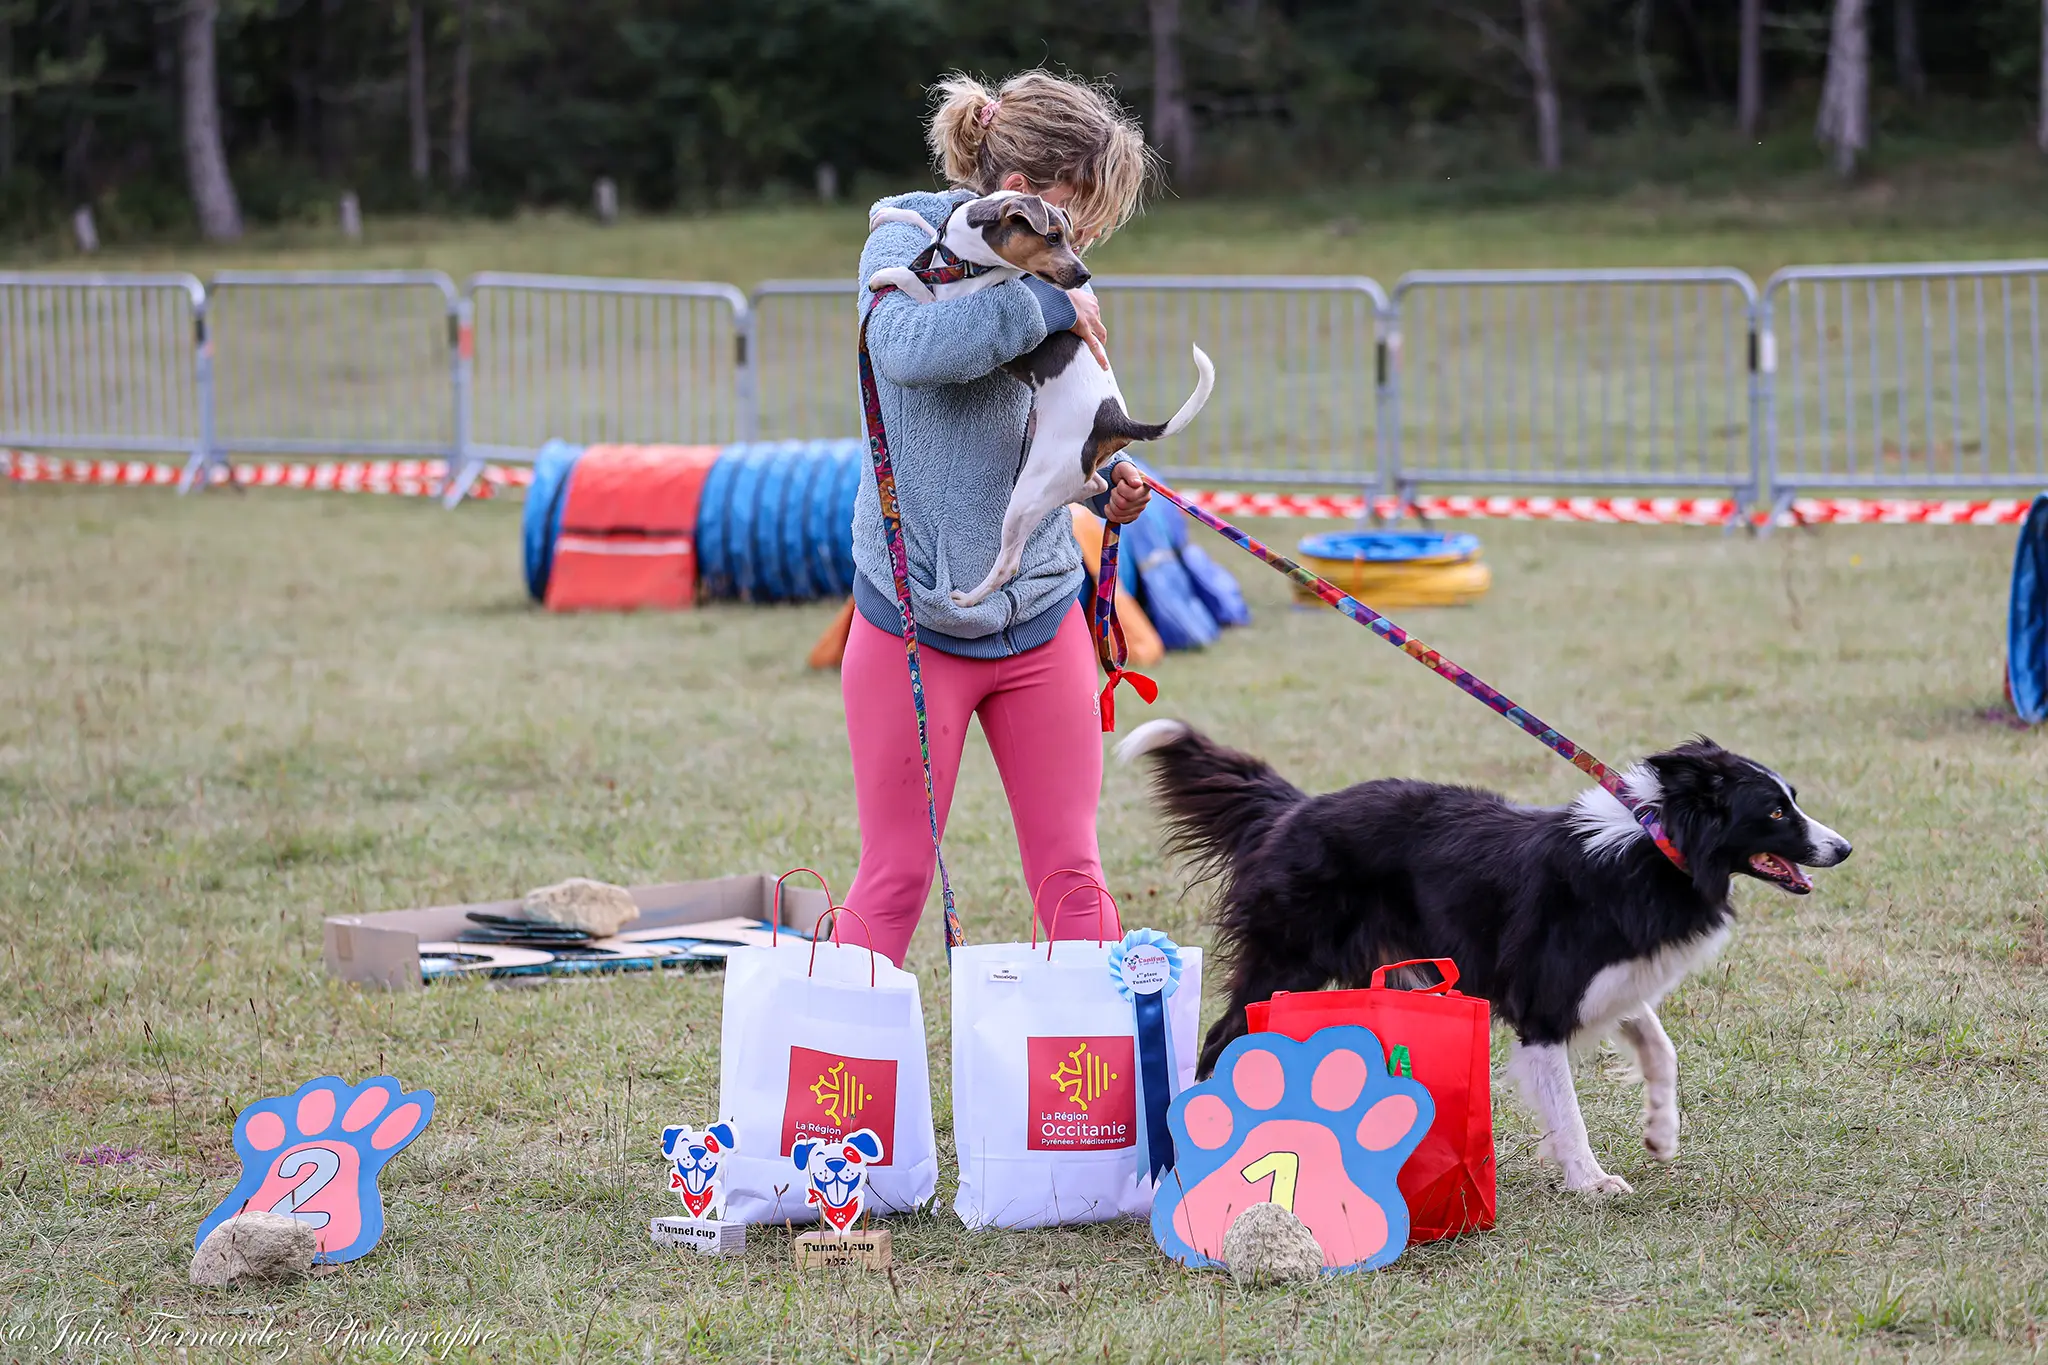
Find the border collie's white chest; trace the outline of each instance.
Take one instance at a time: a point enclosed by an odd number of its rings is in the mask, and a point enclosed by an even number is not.
[[[1689,974],[1710,962],[1723,950],[1732,933],[1732,926],[1725,918],[1716,928],[1704,934],[1666,946],[1646,956],[1615,963],[1601,969],[1591,980],[1579,1003],[1579,1035],[1600,1032],[1644,1004],[1653,1008]]]

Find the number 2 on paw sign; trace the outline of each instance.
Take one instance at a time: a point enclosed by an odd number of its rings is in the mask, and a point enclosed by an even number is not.
[[[366,1255],[381,1237],[384,1219],[377,1179],[386,1163],[425,1129],[433,1114],[436,1097],[428,1091],[403,1092],[395,1078],[378,1076],[353,1087],[334,1075],[309,1081],[291,1095],[258,1100],[239,1112],[232,1137],[244,1167],[234,1190],[205,1218],[194,1241],[196,1248],[219,1223],[244,1211],[267,1211],[294,1217],[316,1230],[319,1264],[340,1264]]]

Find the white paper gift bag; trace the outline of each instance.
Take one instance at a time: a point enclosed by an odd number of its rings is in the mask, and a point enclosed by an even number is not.
[[[726,1218],[750,1223],[811,1222],[819,1216],[791,1154],[799,1141],[840,1139],[866,1129],[877,1137],[882,1151],[868,1173],[868,1207],[878,1212],[902,1212],[929,1203],[935,1195],[937,1171],[925,1031],[917,978],[861,945],[791,939],[767,947],[736,948],[727,959],[721,1037],[721,1114],[733,1123],[738,1143],[722,1164]]]
[[[953,1106],[959,1173],[955,1210],[968,1227],[1027,1228],[1149,1214],[1156,1186],[1148,1169],[1143,1090],[1139,1080],[1144,1061],[1131,996],[1120,988],[1110,957],[1118,941],[1062,940],[1043,945],[1019,943],[963,946],[952,952]],[[1178,977],[1165,1002],[1166,1061],[1176,1092],[1194,1083],[1202,950],[1180,947]]]

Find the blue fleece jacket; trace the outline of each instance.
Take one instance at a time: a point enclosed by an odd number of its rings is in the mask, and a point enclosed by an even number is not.
[[[869,322],[868,339],[895,478],[909,564],[913,609],[921,643],[944,652],[975,658],[1005,658],[1049,641],[1076,600],[1085,573],[1065,508],[1047,517],[1029,538],[1019,576],[972,608],[956,607],[948,594],[977,584],[997,557],[1005,511],[1022,452],[1031,391],[997,369],[1075,322],[1074,309],[1064,293],[1033,279],[1001,283],[960,298],[923,305],[899,293],[885,295]],[[867,468],[856,504],[853,531],[856,605],[866,620],[894,634],[902,630],[873,471]],[[858,273],[863,282],[882,268],[907,265],[929,245],[929,237],[906,224],[885,224],[868,237]],[[879,201],[878,205],[909,207],[938,230],[967,193],[912,193]],[[870,297],[863,287],[859,306],[866,317]]]

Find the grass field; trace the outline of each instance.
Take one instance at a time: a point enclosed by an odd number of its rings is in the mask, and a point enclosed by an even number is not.
[[[1410,612],[1408,625],[1613,760],[1702,731],[1780,766],[1859,851],[1804,901],[1745,886],[1732,948],[1669,1002],[1688,1123],[1678,1164],[1653,1167],[1635,1135],[1638,1095],[1612,1053],[1588,1061],[1580,1081],[1596,1150],[1637,1192],[1599,1207],[1562,1193],[1535,1161],[1531,1118],[1501,1097],[1499,1229],[1413,1250],[1385,1273],[1293,1290],[1246,1290],[1165,1263],[1139,1224],[969,1235],[947,1211],[898,1222],[894,1276],[791,1275],[785,1233],[760,1230],[736,1263],[682,1262],[647,1245],[644,1221],[674,1202],[659,1186],[658,1129],[717,1104],[718,974],[367,994],[325,978],[320,916],[500,896],[572,873],[632,882],[817,865],[844,882],[858,847],[836,680],[801,663],[830,609],[718,607],[683,616],[552,617],[529,609],[517,580],[515,507],[282,494],[212,495],[0,487],[0,1077],[0,1355],[42,1358],[66,1314],[111,1334],[73,1355],[130,1358],[156,1323],[209,1333],[279,1324],[287,1358],[411,1359],[421,1352],[338,1344],[337,1324],[494,1332],[474,1357],[596,1360],[2027,1359],[2048,1322],[2048,1221],[2038,1199],[2048,1140],[2046,867],[2048,748],[1982,714],[1996,703],[2009,533],[1970,529],[1838,528],[1752,541],[1700,530],[1500,525],[1483,528],[1499,585],[1472,610]],[[1392,773],[1489,784],[1533,802],[1567,799],[1579,775],[1332,612],[1289,610],[1281,578],[1233,556],[1258,618],[1208,652],[1167,661],[1160,707],[1265,754],[1310,788]],[[387,1235],[373,1257],[298,1287],[206,1295],[184,1284],[193,1228],[232,1184],[231,1112],[313,1075],[390,1073],[440,1095],[434,1126],[386,1172]],[[970,937],[1020,935],[1027,909],[999,785],[985,755],[970,759],[948,842]],[[1113,769],[1102,797],[1105,866],[1135,919],[1201,941],[1202,908],[1164,861],[1135,775]],[[946,974],[933,915],[912,954],[926,998],[943,1162],[950,1159]],[[104,1142],[139,1154],[126,1164],[83,1166],[75,1154]],[[176,1356],[163,1327],[141,1358]]]
[[[1530,1116],[1500,1097],[1501,1227],[1485,1236],[1418,1248],[1377,1276],[1289,1291],[1247,1291],[1171,1268],[1138,1224],[967,1235],[948,1212],[898,1222],[894,1277],[790,1276],[785,1234],[763,1231],[738,1263],[679,1262],[645,1243],[644,1220],[674,1204],[659,1185],[658,1130],[717,1104],[718,975],[363,994],[326,979],[320,916],[502,896],[573,873],[636,882],[817,865],[845,884],[858,851],[836,679],[800,662],[830,609],[717,607],[686,616],[557,618],[530,609],[518,584],[515,507],[279,494],[203,497],[0,485],[0,1315],[0,1358],[46,1358],[69,1314],[76,1358],[175,1358],[178,1330],[222,1333],[278,1321],[287,1358],[413,1359],[332,1336],[346,1324],[493,1332],[475,1359],[1032,1360],[2032,1359],[2048,1326],[2047,1160],[2048,748],[1995,721],[2010,533],[1971,529],[1837,528],[1754,541],[1683,529],[1484,526],[1497,588],[1475,609],[1406,613],[1405,624],[1613,760],[1703,731],[1782,767],[1859,852],[1804,901],[1747,886],[1733,947],[1668,1004],[1688,1122],[1677,1166],[1649,1164],[1635,1132],[1638,1097],[1612,1053],[1588,1061],[1580,1081],[1596,1151],[1637,1193],[1596,1208],[1535,1167]],[[1733,263],[1759,277],[1787,262],[2035,255],[2048,214],[2038,166],[2004,153],[1903,161],[1848,194],[1817,181],[1532,203],[1463,189],[1165,205],[1102,253],[1105,271],[1399,272],[1415,266]],[[1331,612],[1290,610],[1280,578],[1217,546],[1254,599],[1255,625],[1161,667],[1161,706],[1263,754],[1312,789],[1393,773],[1488,784],[1530,801],[1565,800],[1581,783],[1572,770]],[[374,1257],[299,1287],[208,1296],[184,1284],[192,1230],[233,1182],[232,1111],[320,1073],[391,1074],[440,1094],[435,1125],[387,1171],[388,1233]],[[315,229],[275,230],[229,250],[160,246],[108,252],[105,268],[404,265],[755,280],[843,271],[861,235],[858,206],[590,225],[562,215],[448,225],[376,218],[360,248]],[[948,842],[971,938],[1022,934],[1027,904],[996,774],[971,752]],[[1105,866],[1134,919],[1200,942],[1203,907],[1158,853],[1156,824],[1132,773],[1112,769],[1102,799]],[[912,951],[927,1005],[942,1157],[949,1157],[947,974],[933,922]],[[77,1154],[104,1142],[135,1159],[88,1167]],[[8,266],[63,263],[17,250]]]

